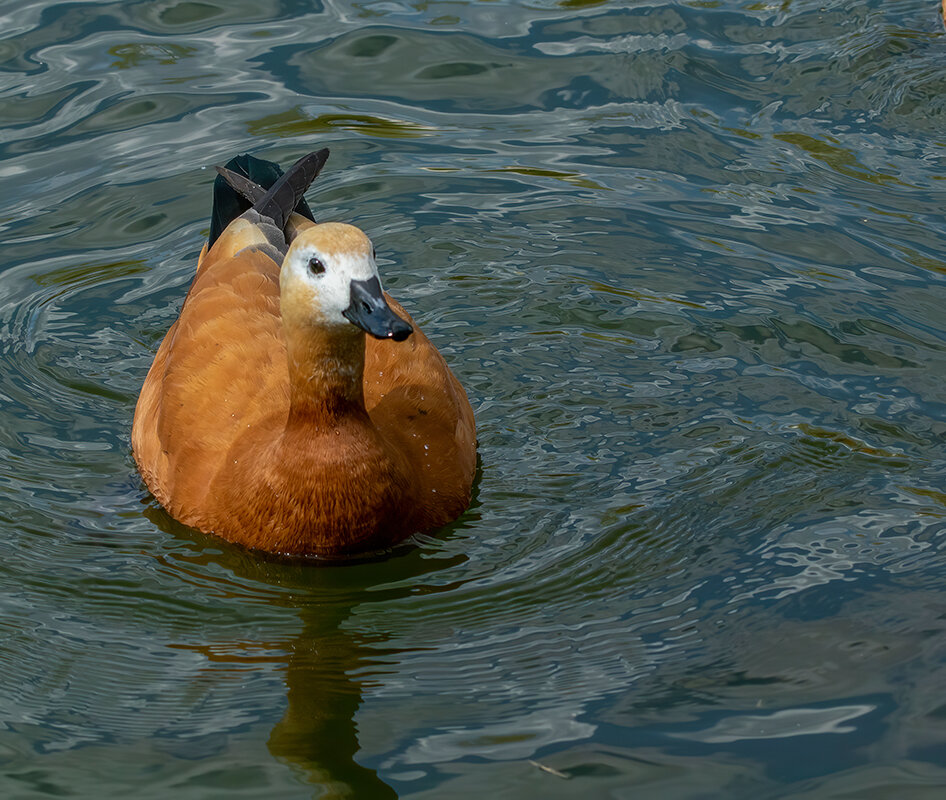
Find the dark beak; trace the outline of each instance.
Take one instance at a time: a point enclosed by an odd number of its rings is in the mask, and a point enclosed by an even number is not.
[[[399,342],[405,340],[413,331],[411,325],[396,315],[388,305],[383,295],[378,277],[373,277],[368,280],[353,280],[350,284],[350,304],[342,313],[350,322],[375,337],[381,339],[389,338]]]

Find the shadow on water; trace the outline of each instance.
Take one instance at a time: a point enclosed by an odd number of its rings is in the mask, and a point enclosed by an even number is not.
[[[416,579],[427,573],[462,562],[467,557],[455,554],[441,558],[422,557],[419,548],[409,543],[373,556],[339,560],[310,560],[281,558],[250,551],[180,525],[156,505],[145,509],[145,517],[184,544],[187,550],[173,559],[162,557],[168,565],[198,569],[205,578],[213,571],[224,574],[228,593],[236,586],[272,606],[297,613],[303,628],[295,635],[263,641],[257,639],[184,645],[211,662],[232,660],[232,651],[257,653],[252,658],[256,667],[271,663],[283,673],[288,701],[282,718],[273,726],[266,745],[274,758],[289,767],[300,780],[315,787],[315,796],[337,800],[344,798],[395,798],[399,795],[371,769],[358,763],[359,742],[356,718],[366,681],[363,676],[374,661],[385,654],[383,633],[372,636],[347,630],[344,623],[369,596],[372,602],[396,599],[411,593]]]

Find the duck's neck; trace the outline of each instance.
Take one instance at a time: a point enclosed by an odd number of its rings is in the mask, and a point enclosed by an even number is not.
[[[284,331],[286,340],[290,383],[289,427],[334,427],[345,421],[368,423],[364,400],[363,383],[365,348],[364,333],[353,326],[324,327],[294,326]]]

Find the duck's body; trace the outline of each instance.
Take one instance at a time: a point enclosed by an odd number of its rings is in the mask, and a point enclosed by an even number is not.
[[[139,398],[132,433],[133,451],[143,478],[155,497],[179,522],[254,548],[280,553],[323,555],[378,549],[453,520],[468,506],[475,465],[475,427],[469,401],[443,359],[398,303],[383,295],[393,315],[381,339],[366,337],[360,322],[349,322],[358,287],[374,287],[381,303],[371,243],[359,229],[337,223],[315,224],[296,214],[287,221],[284,245],[288,253],[274,252],[272,226],[254,219],[252,210],[233,221],[200,259],[198,270],[179,317],[160,346]],[[385,312],[379,307],[365,312],[374,326]],[[312,274],[311,262],[317,262],[325,274]],[[351,304],[339,315],[341,302]]]

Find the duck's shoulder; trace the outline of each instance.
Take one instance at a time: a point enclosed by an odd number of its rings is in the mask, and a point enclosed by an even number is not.
[[[410,323],[415,332],[402,342],[369,338],[367,342],[365,371],[366,401],[369,411],[383,399],[400,390],[406,396],[431,396],[431,401],[440,411],[462,417],[469,406],[466,394],[439,351],[414,319],[400,303],[385,292],[385,297],[394,312]]]
[[[231,256],[210,260],[196,277],[185,300],[178,319],[161,346],[166,352],[165,379],[177,372],[179,377],[200,376],[201,384],[213,380],[208,374],[222,373],[209,388],[222,390],[224,378],[234,377],[227,372],[245,373],[251,362],[270,362],[279,354],[282,341],[279,311],[278,266],[264,249],[253,244]]]
[[[369,339],[366,348],[365,379],[365,399],[369,415],[377,427],[407,459],[410,464],[420,499],[421,527],[434,527],[452,519],[468,505],[476,461],[476,436],[474,415],[466,393],[439,351],[401,304],[386,294],[388,301],[394,311],[412,324],[415,332],[403,342]]]

